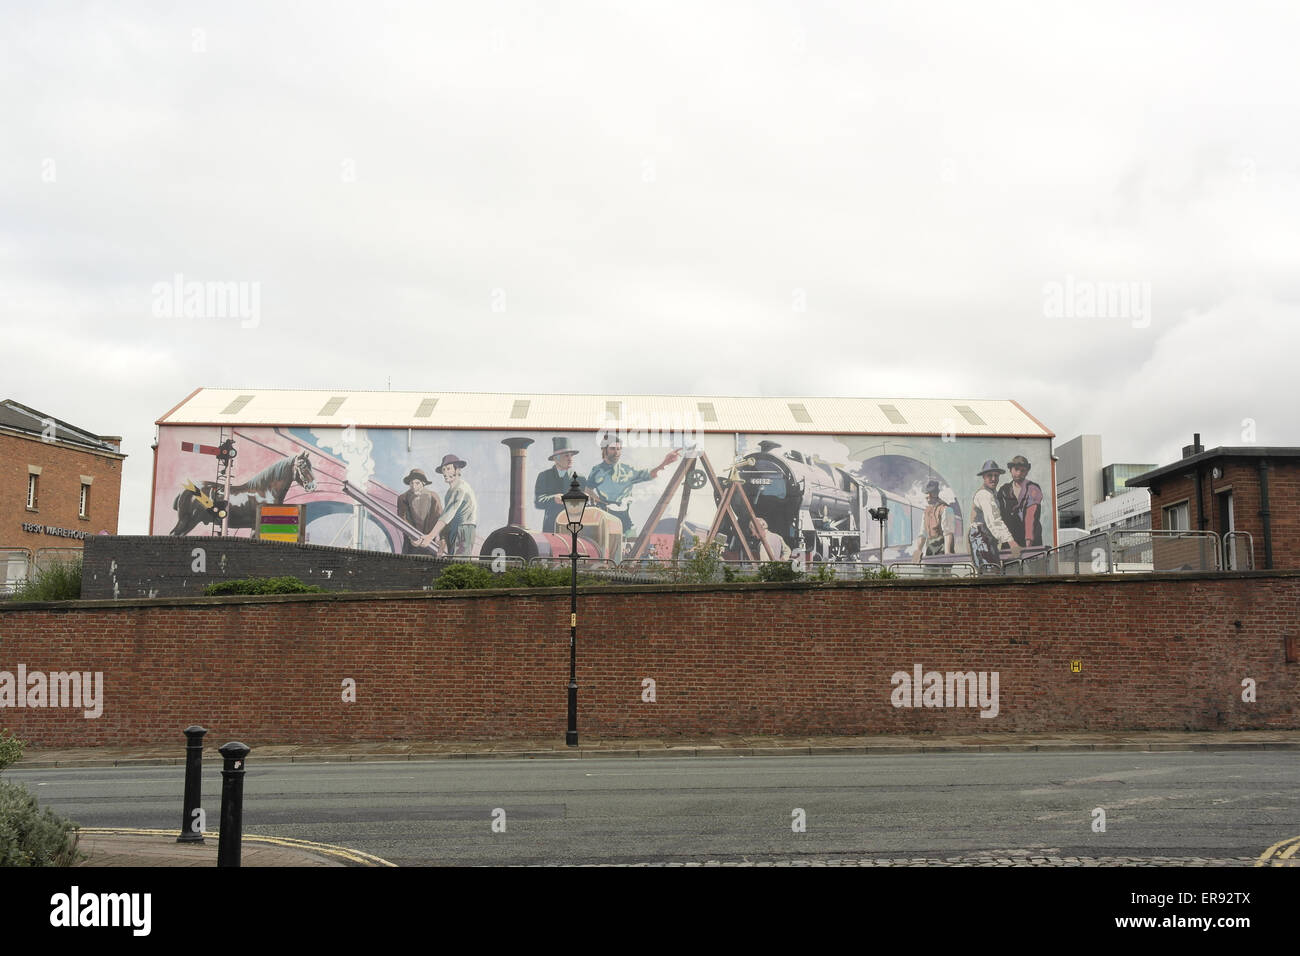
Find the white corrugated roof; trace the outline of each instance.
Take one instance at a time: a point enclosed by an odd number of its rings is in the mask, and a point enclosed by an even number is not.
[[[201,388],[158,420],[158,424],[215,425],[228,424],[311,427],[397,427],[563,431],[598,430],[612,420],[624,420],[630,427],[651,428],[650,420],[679,422],[705,432],[870,434],[1053,437],[1053,433],[1011,400],[951,399],[612,395]]]

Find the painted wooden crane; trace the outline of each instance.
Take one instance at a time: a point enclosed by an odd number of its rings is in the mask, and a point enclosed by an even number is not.
[[[629,556],[629,560],[637,560],[643,557],[648,547],[651,533],[663,516],[677,490],[682,488],[674,541],[680,543],[692,491],[710,485],[718,502],[718,511],[702,544],[707,544],[714,540],[727,517],[731,517],[742,550],[747,560],[757,560],[742,529],[757,526],[757,517],[749,500],[743,489],[744,480],[735,475],[738,468],[753,466],[754,460],[745,458],[734,461],[729,470],[724,489],[703,449],[696,447],[683,451],[680,463],[639,535]],[[771,561],[775,558],[766,540],[760,539],[760,545]],[[737,504],[751,524],[744,524],[736,512]]]

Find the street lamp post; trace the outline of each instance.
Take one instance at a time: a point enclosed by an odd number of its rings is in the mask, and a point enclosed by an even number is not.
[[[568,688],[568,723],[566,735],[566,746],[578,746],[577,715],[576,649],[578,536],[583,527],[582,518],[589,499],[581,491],[575,474],[568,492],[561,496],[568,518],[567,526],[572,536],[571,549],[571,606],[570,629],[570,672]]]
[[[889,510],[883,503],[880,508],[870,508],[869,513],[872,519],[877,521],[880,526],[879,562],[882,569],[884,569],[883,552],[885,537],[885,524],[888,520]]]

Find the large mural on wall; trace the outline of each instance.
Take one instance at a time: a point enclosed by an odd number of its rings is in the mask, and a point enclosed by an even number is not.
[[[259,504],[302,504],[307,543],[429,555],[568,556],[571,544],[561,499],[575,475],[590,500],[579,545],[580,554],[619,561],[670,557],[678,543],[720,539],[728,556],[782,561],[800,553],[810,560],[912,561],[996,563],[1023,548],[1050,546],[1055,535],[1048,440],[794,435],[659,435],[619,431],[533,432],[332,428],[161,427],[152,517],[154,533],[211,536],[224,510],[227,535],[253,536]],[[227,482],[217,482],[217,450],[233,450]]]

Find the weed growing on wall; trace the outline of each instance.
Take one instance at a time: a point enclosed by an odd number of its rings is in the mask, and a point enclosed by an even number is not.
[[[68,561],[56,562],[34,571],[24,580],[15,586],[11,596],[11,601],[22,602],[76,600],[80,598],[81,592],[82,562],[81,556]]]

